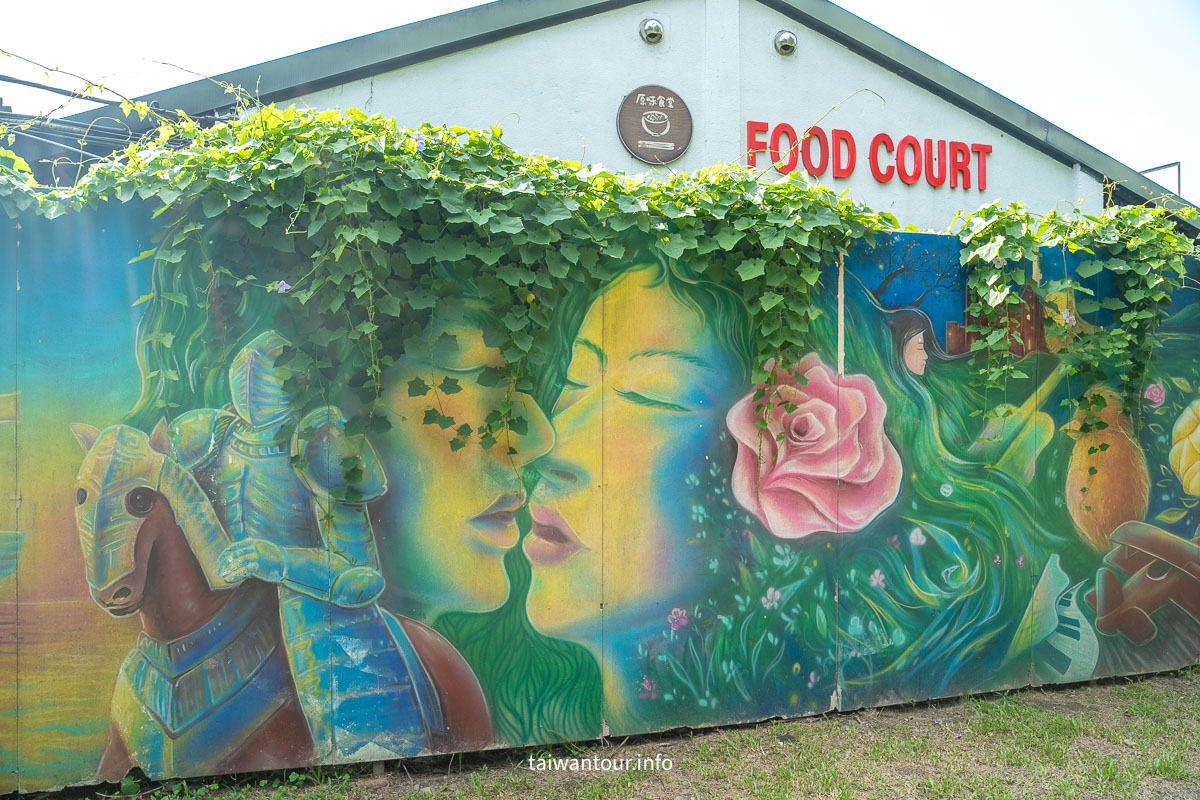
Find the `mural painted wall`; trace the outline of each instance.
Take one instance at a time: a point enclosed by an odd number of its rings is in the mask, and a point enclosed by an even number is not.
[[[134,765],[157,778],[398,757],[735,722],[1177,667],[1200,654],[1200,420],[1200,296],[1178,293],[1139,407],[1126,409],[1108,388],[1104,430],[1082,433],[1061,402],[1079,393],[1037,319],[1077,317],[1070,297],[1048,298],[1022,330],[1026,378],[1007,385],[1008,416],[985,429],[980,412],[998,402],[971,389],[957,239],[895,233],[855,252],[846,264],[844,374],[837,373],[836,279],[823,280],[824,314],[765,431],[755,425],[749,318],[741,296],[669,259],[633,258],[612,281],[555,309],[556,358],[542,367],[535,392],[520,395],[475,380],[504,359],[489,343],[490,307],[470,297],[436,310],[426,328],[428,351],[410,351],[387,368],[383,404],[391,429],[367,432],[347,423],[359,401],[347,390],[319,408],[294,409],[287,386],[291,346],[277,323],[304,310],[286,293],[263,291],[236,303],[197,303],[204,287],[179,281],[161,257],[128,262],[151,246],[158,223],[138,203],[47,220],[21,217],[0,229],[0,497],[0,793],[117,779]],[[455,433],[436,418],[478,419],[517,408],[524,419],[498,448],[451,447]],[[259,268],[220,253],[235,275]],[[1065,267],[1061,253],[1045,253],[1044,271]]]

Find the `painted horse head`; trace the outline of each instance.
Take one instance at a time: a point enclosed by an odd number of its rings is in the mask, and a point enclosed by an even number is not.
[[[211,591],[231,586],[217,574],[217,558],[232,541],[196,480],[174,459],[165,421],[161,421],[150,435],[124,424],[101,429],[77,422],[70,427],[86,453],[78,474],[75,492],[77,525],[91,594],[98,605],[114,616],[123,616],[140,611],[145,597],[153,550],[166,546],[165,537],[180,529]]]

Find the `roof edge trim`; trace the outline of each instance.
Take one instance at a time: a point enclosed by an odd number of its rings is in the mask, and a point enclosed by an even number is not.
[[[231,105],[221,84],[252,86],[264,103],[284,100],[547,27],[638,4],[647,0],[500,0],[254,65],[136,98],[196,115]],[[1095,178],[1113,182],[1140,199],[1173,210],[1188,208],[1200,211],[1196,205],[1016,103],[828,0],[756,0],[1008,133],[1024,143],[1067,165],[1077,164]],[[62,118],[68,122],[88,123],[112,115],[111,109],[101,108]],[[1200,234],[1198,223],[1182,222]]]
[[[221,84],[239,86],[254,92],[262,102],[275,102],[406,66],[539,29],[636,4],[645,0],[503,0],[469,8],[305,51],[137,97],[139,101],[155,101],[164,109],[181,109],[194,116],[231,105],[231,101]],[[99,108],[68,116],[65,120],[84,123],[112,115],[111,109]]]
[[[1149,201],[1171,210],[1186,208],[1200,209],[1194,204],[1038,115],[900,39],[827,0],[756,0],[764,5],[792,18],[863,57],[946,100],[1065,164],[1077,164],[1095,178],[1115,182],[1144,201]],[[1199,232],[1196,222],[1181,221]]]

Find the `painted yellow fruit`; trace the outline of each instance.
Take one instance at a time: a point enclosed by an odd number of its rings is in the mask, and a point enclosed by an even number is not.
[[[1112,549],[1111,534],[1120,525],[1131,520],[1143,520],[1148,510],[1151,484],[1147,460],[1132,430],[1132,424],[1119,394],[1107,387],[1096,387],[1087,391],[1088,398],[1099,394],[1106,402],[1099,412],[1099,418],[1107,427],[1085,433],[1079,432],[1086,413],[1081,409],[1064,433],[1076,440],[1067,466],[1064,497],[1069,515],[1084,541],[1098,553],[1106,553]]]
[[[1200,398],[1192,402],[1181,414],[1174,425],[1172,434],[1173,444],[1169,457],[1171,467],[1179,478],[1186,492],[1194,496],[1200,496]]]

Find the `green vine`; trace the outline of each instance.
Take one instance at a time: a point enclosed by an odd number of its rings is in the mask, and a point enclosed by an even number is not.
[[[1081,376],[1081,391],[1071,401],[1082,409],[1081,433],[1107,426],[1098,416],[1105,403],[1104,395],[1090,390],[1115,379],[1126,410],[1138,409],[1146,372],[1158,343],[1155,333],[1175,292],[1188,281],[1185,259],[1196,254],[1196,244],[1177,230],[1170,212],[1149,206],[1113,206],[1096,215],[1064,216],[1054,212],[1039,216],[1028,211],[1022,203],[1002,204],[996,201],[965,217],[957,233],[965,246],[959,258],[968,269],[968,333],[977,337],[970,346],[976,381],[986,393],[1004,388],[1010,378],[1029,378],[1017,365],[1021,315],[1027,313],[1027,298],[1034,297],[1043,303],[1053,296],[1060,298],[1060,309],[1044,316],[1047,338],[1057,342],[1059,356],[1068,374]],[[1047,279],[1040,271],[1044,247],[1091,256],[1062,277]],[[1104,325],[1086,320],[1104,309],[1116,324]]]
[[[149,201],[167,219],[161,244],[147,254],[174,285],[201,274],[202,297],[159,288],[142,300],[158,306],[199,302],[210,315],[226,290],[269,297],[305,312],[278,315],[292,342],[302,343],[286,357],[298,376],[289,385],[301,407],[325,401],[333,387],[355,388],[364,404],[351,432],[387,428],[379,407],[383,373],[403,353],[424,353],[439,343],[427,341],[433,309],[472,298],[484,301],[498,324],[484,331],[486,345],[500,348],[506,364],[480,372],[478,383],[532,394],[538,369],[548,361],[551,320],[557,305],[573,293],[594,293],[634,259],[671,260],[715,282],[739,287],[750,309],[759,365],[774,364],[753,377],[767,382],[802,355],[808,323],[821,312],[813,298],[825,270],[859,238],[896,227],[895,220],[798,178],[773,184],[740,167],[720,165],[658,183],[583,167],[577,163],[519,155],[500,142],[500,129],[399,128],[394,121],[357,112],[316,112],[263,108],[237,121],[204,128],[187,119],[162,123],[157,134],[96,165],[72,188],[35,187],[26,174],[0,166],[0,201],[10,215],[28,211],[51,217],[111,199]],[[424,421],[456,432],[450,447],[493,446],[524,424],[511,404],[482,420],[457,420],[443,413],[440,398],[459,389],[450,379],[437,385],[413,381],[407,391],[431,399]],[[159,373],[154,403],[160,410],[179,406],[184,379],[177,370]],[[256,264],[255,274],[234,274],[234,264]],[[171,348],[161,337],[141,346]],[[776,401],[766,395],[766,413]]]
[[[301,410],[352,390],[362,402],[347,426],[352,435],[388,428],[387,416],[379,412],[385,373],[403,353],[433,353],[446,342],[430,341],[434,311],[482,301],[495,323],[483,329],[485,344],[500,349],[505,363],[478,372],[478,384],[506,388],[508,401],[481,420],[454,419],[442,401],[462,388],[455,378],[410,381],[407,392],[429,400],[424,422],[452,431],[450,448],[502,446],[525,426],[512,393],[537,394],[539,379],[554,356],[551,330],[557,309],[572,296],[594,294],[630,262],[659,260],[740,292],[749,309],[762,420],[779,404],[779,375],[802,357],[809,323],[822,313],[814,293],[857,240],[897,229],[897,221],[795,174],[774,183],[740,166],[720,165],[656,182],[594,169],[572,162],[517,154],[501,142],[501,131],[445,127],[400,128],[393,120],[352,110],[315,112],[267,107],[249,111],[241,119],[205,128],[183,115],[159,118],[157,133],[96,164],[72,188],[37,187],[18,158],[0,156],[0,203],[10,216],[30,211],[48,218],[114,199],[144,201],[166,219],[158,246],[141,256],[156,259],[158,283],[144,299],[158,315],[186,309],[223,324],[207,326],[218,361],[229,358],[237,337],[223,332],[247,305],[274,312],[277,326],[296,346],[284,356],[296,377],[288,384]],[[1060,356],[1090,384],[1117,377],[1127,397],[1138,390],[1155,343],[1154,332],[1173,291],[1185,281],[1183,259],[1196,250],[1164,211],[1147,207],[1111,208],[1094,217],[1034,216],[1022,206],[996,203],[966,217],[960,229],[971,300],[968,310],[977,378],[988,389],[1022,376],[1014,354],[1012,321],[1024,291],[1077,294],[1080,317],[1107,307],[1121,324],[1110,328],[1053,320],[1048,335],[1066,342]],[[157,415],[188,403],[197,389],[180,368],[150,372],[144,403]],[[1039,272],[1039,248],[1058,247],[1093,255],[1071,275],[1044,281]],[[159,331],[138,342],[149,362],[170,363],[174,333]],[[1084,282],[1103,271],[1110,274],[1117,293],[1098,302]],[[254,274],[234,271],[242,264],[254,264]]]

